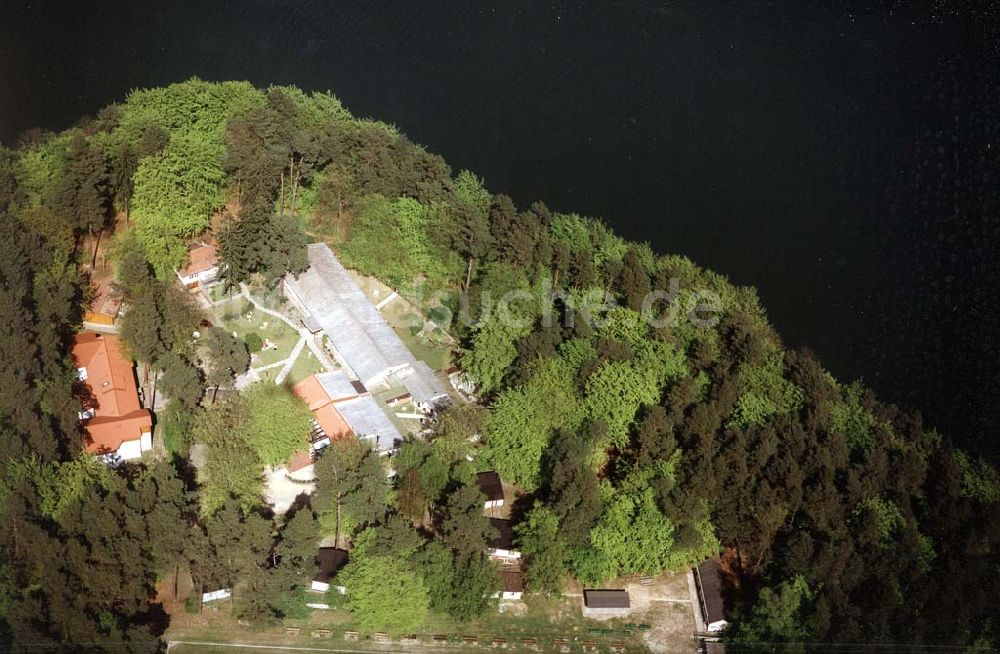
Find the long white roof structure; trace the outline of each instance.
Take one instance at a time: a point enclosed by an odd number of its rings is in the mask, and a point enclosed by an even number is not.
[[[335,370],[326,372],[316,373],[315,377],[329,397],[331,401],[336,402],[346,399],[350,399],[367,392],[363,387],[359,388],[354,385],[346,373],[342,370]]]
[[[337,352],[355,375],[367,386],[386,381],[390,374],[400,381],[417,402],[432,404],[435,399],[446,395],[446,390],[431,369],[424,363],[417,360],[338,260],[328,246],[317,243],[307,246],[309,268],[296,279],[289,275],[285,281],[286,292],[322,329]]]

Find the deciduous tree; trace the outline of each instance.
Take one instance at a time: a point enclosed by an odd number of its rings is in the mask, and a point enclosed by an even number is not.
[[[553,595],[561,595],[564,578],[567,573],[566,567],[567,551],[560,530],[558,517],[541,503],[537,503],[515,528],[519,549],[524,559],[526,588],[531,591]]]
[[[394,633],[408,633],[418,628],[426,619],[429,602],[427,590],[422,578],[411,569],[404,561],[394,557],[376,555],[367,551],[362,538],[360,546],[356,543],[350,561],[338,575],[347,591],[346,606],[358,628],[367,631],[388,631]]]
[[[253,448],[265,465],[276,466],[287,462],[293,454],[306,448],[313,417],[306,404],[286,387],[264,382],[258,382],[243,391],[247,407],[247,419],[241,430],[244,440]]]
[[[183,264],[187,252],[186,241],[202,232],[209,226],[210,216],[223,202],[221,187],[224,177],[221,159],[221,146],[196,134],[174,134],[161,152],[142,158],[133,176],[134,186],[132,206],[136,221],[134,228],[136,237],[160,279],[165,279]]]
[[[261,503],[263,464],[253,448],[248,445],[240,433],[246,423],[248,411],[245,401],[241,396],[229,397],[197,414],[192,430],[192,438],[197,443],[202,443],[206,448],[204,476],[200,493],[202,512],[211,515],[230,498],[235,498],[244,511],[249,511]]]

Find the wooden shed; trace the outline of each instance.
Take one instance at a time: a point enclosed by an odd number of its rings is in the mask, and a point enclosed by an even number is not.
[[[605,617],[627,615],[631,609],[630,597],[627,591],[623,589],[584,589],[583,594],[583,615],[589,617]]]

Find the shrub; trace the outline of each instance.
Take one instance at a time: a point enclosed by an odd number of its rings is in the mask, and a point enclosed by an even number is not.
[[[306,605],[310,600],[306,595],[305,588],[298,586],[290,592],[283,594],[273,607],[282,617],[286,618],[303,620],[308,618],[311,611]]]
[[[449,308],[442,306],[438,306],[433,308],[428,312],[431,320],[437,323],[447,323],[451,315],[451,311]]]
[[[261,336],[255,332],[251,332],[245,335],[245,342],[248,349],[251,353],[258,352],[263,348],[263,340]]]

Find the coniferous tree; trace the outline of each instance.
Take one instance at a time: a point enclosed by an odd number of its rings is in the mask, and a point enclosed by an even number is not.
[[[375,527],[375,538],[372,551],[376,553],[410,558],[417,554],[419,549],[427,544],[424,534],[416,529],[412,521],[396,512],[388,515],[383,522]]]
[[[456,179],[455,188],[458,204],[454,214],[455,225],[452,240],[467,261],[467,268],[464,289],[467,293],[473,275],[475,262],[487,256],[491,247],[493,235],[490,230],[489,214],[491,197],[488,191],[483,188],[482,181],[468,171],[462,171]]]
[[[484,496],[474,484],[462,484],[450,493],[441,510],[439,529],[442,539],[452,550],[458,563],[463,564],[474,559],[487,550],[487,541],[493,536],[495,531],[490,525],[483,513]]]
[[[325,512],[332,520],[337,543],[341,541],[342,528],[345,521],[360,528],[378,522],[385,516],[388,493],[388,484],[380,458],[370,444],[359,439],[350,438],[334,441],[314,465],[317,482],[316,507],[319,512]]]
[[[602,437],[602,430],[596,426],[591,426],[590,433],[583,435],[560,433],[554,438],[548,455],[550,470],[548,481],[548,491],[549,505],[559,520],[561,532],[570,548],[584,545],[590,530],[597,520],[602,510],[598,481],[595,473],[587,463],[594,442]]]
[[[221,327],[212,327],[206,332],[205,340],[209,365],[206,380],[213,388],[212,402],[214,403],[217,392],[220,385],[232,383],[235,378],[248,370],[250,363],[250,355],[245,342]]]
[[[205,520],[206,549],[195,563],[195,573],[197,581],[208,589],[230,588],[242,577],[253,573],[265,567],[272,544],[271,523],[256,513],[243,511],[235,500],[230,499]]]
[[[145,129],[136,146],[136,154],[139,159],[151,156],[160,152],[168,143],[170,136],[168,132],[160,125],[152,124]]]
[[[274,551],[276,557],[280,559],[281,567],[294,570],[297,575],[311,574],[319,540],[319,526],[315,515],[309,507],[304,507],[297,510],[291,515],[286,517],[284,524],[277,535],[279,539]]]
[[[650,278],[634,248],[630,248],[626,253],[622,263],[622,267],[620,275],[620,289],[628,307],[636,311],[640,311],[645,300],[651,289]]]
[[[489,227],[493,246],[492,251],[494,260],[511,260],[513,256],[513,249],[510,241],[517,214],[516,206],[508,195],[499,194],[494,196],[489,208]]]
[[[162,461],[157,463],[141,481],[137,491],[142,503],[142,510],[147,520],[151,552],[157,572],[161,574],[172,574],[174,596],[177,596],[180,571],[189,564],[188,544],[193,535],[192,520],[197,511],[194,493],[190,492],[171,464]]]
[[[109,186],[108,165],[103,153],[97,148],[91,145],[83,134],[76,134],[70,143],[66,156],[65,170],[58,179],[55,194],[54,204],[56,210],[69,219],[79,233],[87,233],[95,240],[91,263],[91,268],[95,265],[100,233],[107,225],[109,205]]]
[[[582,289],[590,288],[596,281],[596,272],[591,253],[584,250],[575,250],[571,252],[570,271],[572,278],[572,284],[575,288]]]
[[[129,221],[132,195],[134,191],[134,184],[132,178],[138,166],[139,157],[131,143],[125,141],[116,145],[111,151],[109,159],[110,169],[110,190],[115,203],[124,211],[126,223]]]
[[[558,289],[561,278],[568,273],[570,269],[571,255],[570,251],[566,244],[560,241],[553,243],[552,260],[553,284]]]
[[[187,410],[193,410],[198,404],[204,392],[200,371],[191,362],[175,352],[169,350],[160,359],[163,371],[160,386],[165,394],[172,400],[177,402]]]
[[[261,205],[250,205],[242,209],[238,218],[227,223],[219,235],[219,253],[222,266],[221,274],[230,286],[249,281],[252,275],[261,274],[267,284],[273,285],[286,273],[298,274],[308,266],[305,235],[297,219],[291,216],[274,215],[268,207]]]
[[[15,172],[16,156],[13,151],[0,145],[0,215],[5,215],[15,200],[17,192],[17,182]]]
[[[121,317],[120,334],[130,354],[140,361],[149,364],[153,364],[159,361],[167,351],[166,321],[162,313],[161,308],[152,294],[136,295],[129,304],[127,312]]]

